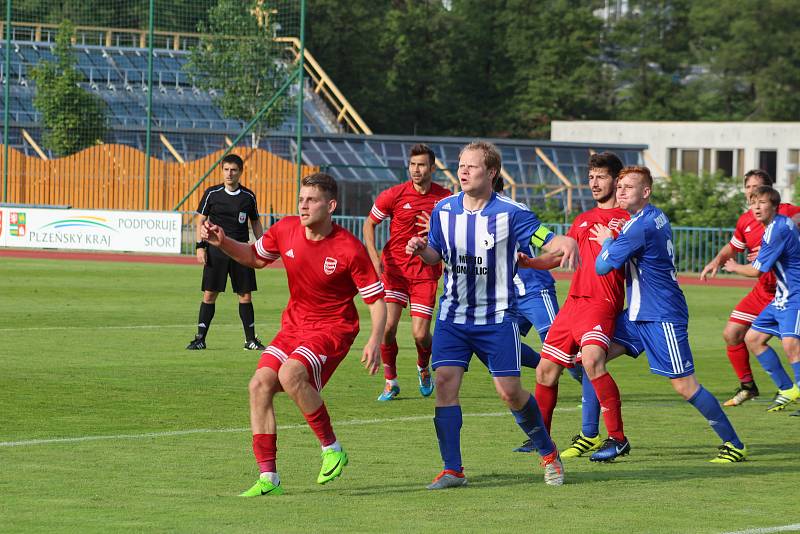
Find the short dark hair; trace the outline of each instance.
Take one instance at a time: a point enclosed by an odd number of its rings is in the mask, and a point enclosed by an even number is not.
[[[747,172],[744,176],[743,184],[746,185],[748,179],[754,176],[761,178],[764,186],[771,186],[774,184],[774,180],[770,174],[766,171],[761,169],[752,169]]]
[[[653,180],[651,172],[649,168],[645,166],[626,166],[620,170],[618,175],[618,179],[621,179],[629,174],[638,174],[643,177],[643,181],[645,185],[652,188]]]
[[[489,142],[476,140],[463,147],[459,154],[459,158],[467,151],[479,151],[483,153],[484,164],[485,164],[488,170],[495,169],[496,173],[493,179],[497,179],[501,177],[501,156],[499,151],[495,145]]]
[[[772,205],[777,208],[781,202],[781,198],[780,193],[769,185],[762,185],[757,188],[751,198],[757,198],[761,197],[766,196]]]
[[[242,158],[235,154],[227,154],[222,160],[220,165],[226,164],[225,163],[237,165],[238,169],[242,172],[244,163]]]
[[[505,185],[504,180],[502,176],[497,176],[499,177],[496,177],[493,183],[493,188],[494,192],[498,193],[502,193],[504,190]]]
[[[336,181],[330,174],[319,172],[305,177],[301,181],[301,186],[315,187],[327,195],[331,199],[337,199],[338,193],[338,186]]]
[[[611,152],[604,152],[598,153],[591,154],[588,164],[589,169],[596,168],[605,168],[609,170],[611,176],[616,179],[624,166],[622,162],[618,156]]]
[[[433,167],[435,166],[436,157],[434,152],[428,145],[419,143],[412,146],[409,152],[409,159],[414,156],[424,155],[428,156],[430,166]]]

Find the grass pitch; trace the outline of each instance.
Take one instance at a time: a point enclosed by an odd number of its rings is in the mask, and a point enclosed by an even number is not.
[[[376,403],[383,378],[368,376],[357,361],[368,329],[368,315],[362,306],[362,334],[324,392],[335,429],[352,460],[340,480],[318,487],[319,446],[298,411],[284,396],[277,400],[279,465],[286,496],[243,500],[235,496],[251,485],[257,475],[248,431],[247,383],[259,355],[244,350],[235,297],[229,293],[220,297],[205,352],[183,350],[193,335],[199,301],[200,270],[197,266],[135,264],[2,258],[0,266],[0,531],[95,532],[313,532],[484,531],[717,533],[800,523],[794,490],[799,474],[800,418],[764,412],[775,387],[756,364],[756,377],[763,397],[727,412],[751,452],[751,461],[736,465],[709,464],[719,441],[700,415],[674,393],[665,379],[649,374],[645,359],[620,358],[610,366],[623,394],[623,412],[633,454],[611,465],[592,464],[585,458],[566,460],[567,484],[559,488],[544,486],[536,456],[510,452],[525,438],[497,398],[486,372],[477,361],[465,381],[462,398],[465,413],[462,444],[469,487],[433,493],[423,488],[441,468],[432,420],[434,401],[418,396],[409,321],[405,318],[399,331],[401,398],[389,403]],[[727,399],[737,382],[724,354],[721,331],[730,310],[746,290],[734,288],[686,286],[691,316],[690,332],[700,381],[721,400]],[[282,270],[263,270],[254,299],[258,332],[266,343],[275,332],[288,295]],[[554,438],[563,449],[580,427],[579,386],[565,375],[553,427]],[[533,372],[525,373],[524,383],[533,388]],[[562,300],[567,286],[558,286]]]

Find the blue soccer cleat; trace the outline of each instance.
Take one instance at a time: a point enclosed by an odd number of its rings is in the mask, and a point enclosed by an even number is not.
[[[400,392],[400,389],[398,385],[393,385],[387,381],[384,389],[377,399],[379,401],[383,402],[392,400],[398,396]]]
[[[605,441],[601,447],[595,453],[591,455],[590,460],[594,462],[610,462],[621,456],[629,454],[631,447],[627,437],[621,442],[609,436]]]
[[[526,440],[521,446],[514,449],[513,452],[526,453],[531,453],[536,450],[531,439]]]
[[[418,368],[419,389],[420,393],[424,397],[429,397],[433,392],[434,388],[434,384],[431,371],[429,367],[425,367],[423,368]]]

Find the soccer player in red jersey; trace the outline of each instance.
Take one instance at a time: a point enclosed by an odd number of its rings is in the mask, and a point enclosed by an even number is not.
[[[377,400],[386,401],[394,399],[399,393],[396,364],[398,349],[396,335],[403,308],[410,304],[412,332],[417,352],[417,367],[420,393],[426,397],[430,396],[434,387],[429,366],[432,338],[430,330],[439,278],[442,274],[441,264],[427,265],[417,256],[409,257],[404,250],[411,236],[426,236],[428,219],[438,201],[451,195],[450,191],[433,182],[432,178],[435,162],[435,153],[425,144],[415,144],[410,150],[408,167],[410,180],[390,188],[379,194],[363,227],[364,241],[376,271],[381,274],[386,293],[387,317],[381,348],[381,356],[384,369],[385,387]],[[391,218],[389,239],[380,258],[375,243],[375,227],[387,218]]]
[[[332,215],[337,205],[337,184],[330,175],[317,173],[302,179],[299,197],[299,216],[286,217],[275,224],[252,246],[229,239],[218,226],[206,223],[201,236],[241,264],[261,268],[281,257],[286,270],[290,297],[282,316],[281,329],[264,351],[249,385],[251,426],[253,435],[253,450],[261,472],[259,480],[240,496],[248,497],[283,493],[276,467],[276,423],[273,400],[276,393],[285,391],[298,407],[322,445],[322,467],[316,482],[324,484],[339,476],[349,458],[336,439],[326,407],[319,393],[349,350],[359,330],[359,318],[352,298],[359,292],[369,308],[372,327],[361,361],[372,375],[377,372],[380,354],[379,347],[386,316],[383,287],[361,242],[342,227],[332,222]]]
[[[594,461],[609,461],[630,451],[630,445],[623,431],[620,394],[617,385],[606,369],[607,353],[613,335],[615,322],[624,305],[624,272],[617,270],[603,276],[596,275],[594,263],[602,247],[592,239],[591,231],[598,222],[618,233],[630,215],[616,205],[616,177],[624,165],[614,153],[592,154],[589,161],[589,187],[598,206],[576,217],[567,235],[575,239],[579,245],[581,264],[574,273],[566,301],[557,315],[544,341],[541,354],[542,358],[537,368],[536,400],[540,407],[546,427],[550,431],[553,412],[557,402],[558,384],[563,368],[574,367],[576,355],[580,349],[584,370],[596,393],[609,435],[603,444],[598,436],[576,436],[573,441],[582,438],[586,443],[586,450],[596,450],[590,459]],[[541,261],[531,263],[541,268]],[[520,265],[529,264],[524,259]]]
[[[740,381],[740,385],[731,399],[724,402],[724,406],[736,406],[758,396],[759,392],[754,380],[749,358],[749,352],[744,340],[746,333],[755,319],[774,298],[776,289],[776,277],[771,271],[761,275],[753,289],[738,303],[732,312],[723,332],[723,337],[727,346],[727,355]],[[725,263],[746,249],[749,251],[748,260],[754,260],[759,250],[765,227],[755,217],[751,208],[739,217],[731,242],[722,247],[714,259],[706,265],[700,275],[701,280],[707,279],[708,275],[714,276]],[[753,200],[753,194],[758,187],[773,185],[773,179],[766,171],[755,169],[745,173],[744,186],[745,197],[750,205]],[[783,202],[778,209],[778,214],[791,218],[797,223],[800,219],[800,208]],[[765,368],[770,368],[769,362]],[[777,366],[781,365],[778,359]]]

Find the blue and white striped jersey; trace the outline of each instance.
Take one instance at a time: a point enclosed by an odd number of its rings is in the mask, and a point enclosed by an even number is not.
[[[438,320],[461,324],[480,325],[501,323],[508,312],[514,313],[516,294],[513,280],[517,270],[517,251],[530,245],[541,246],[549,242],[554,236],[527,207],[504,196],[493,193],[489,201],[481,210],[470,211],[463,208],[463,192],[441,200],[436,206],[431,217],[428,244],[441,255],[445,263],[444,291],[440,299]]]
[[[555,284],[555,280],[549,270],[544,270],[527,268],[523,268],[518,270],[517,274],[514,279],[517,295],[521,297],[530,294],[539,294],[541,290],[553,288]],[[530,246],[523,247],[520,251],[531,257],[536,257],[532,247]]]
[[[780,309],[788,307],[793,308],[800,308],[800,232],[794,222],[784,215],[776,215],[775,219],[765,229],[758,255],[752,266],[762,272],[773,270],[777,280],[775,297],[771,304]]]
[[[677,272],[675,268],[671,226],[668,217],[660,209],[648,203],[641,211],[636,214],[626,223],[617,239],[601,254],[601,258],[617,269],[627,264],[626,271],[627,298],[629,318],[632,321],[657,321],[681,324],[688,324],[688,310],[684,295],[677,282]]]

